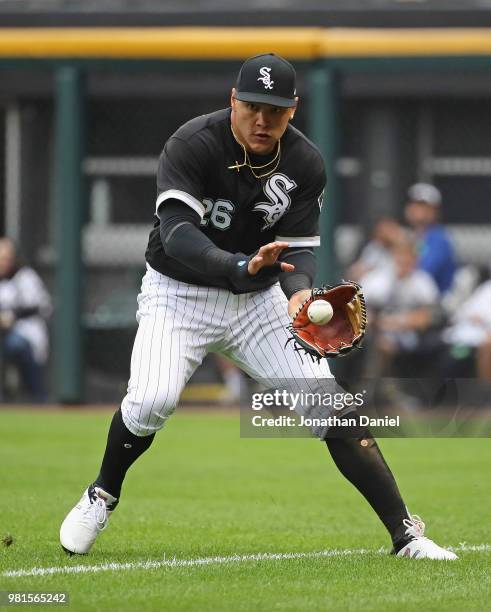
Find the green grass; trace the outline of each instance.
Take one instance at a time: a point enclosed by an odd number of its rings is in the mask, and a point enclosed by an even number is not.
[[[71,610],[315,610],[483,610],[489,605],[489,552],[462,552],[458,563],[400,560],[375,552],[382,546],[389,548],[388,537],[364,499],[339,475],[322,442],[304,439],[276,440],[240,439],[238,416],[177,413],[128,475],[122,502],[89,556],[68,559],[58,545],[59,524],[98,470],[110,416],[109,412],[0,412],[0,537],[10,532],[15,539],[12,547],[0,547],[0,590],[69,591]],[[428,526],[428,535],[443,545],[490,544],[489,515],[491,492],[489,487],[490,445],[487,439],[407,439],[381,441],[381,446],[412,511],[422,515]],[[37,577],[9,578],[2,575],[6,570],[37,567],[89,565],[175,558],[182,559],[239,554],[295,552],[368,548],[374,553],[326,558],[258,561],[197,567],[174,567]]]

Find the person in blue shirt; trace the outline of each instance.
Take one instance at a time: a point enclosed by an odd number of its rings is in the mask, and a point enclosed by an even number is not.
[[[441,294],[445,294],[452,286],[457,265],[454,248],[447,232],[440,222],[441,206],[442,200],[440,191],[433,185],[425,183],[418,183],[411,186],[408,191],[408,201],[405,208],[405,216],[408,223],[414,230],[416,234],[418,250],[418,267],[428,273],[434,280]]]

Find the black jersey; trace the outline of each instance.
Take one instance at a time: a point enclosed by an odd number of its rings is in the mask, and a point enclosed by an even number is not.
[[[246,165],[239,170],[228,168],[244,158],[243,150],[232,134],[229,108],[196,118],[186,123],[169,138],[160,157],[157,178],[157,195],[156,210],[169,199],[178,199],[192,208],[201,218],[201,229],[218,247],[231,253],[253,254],[262,246],[275,240],[288,241],[292,247],[313,247],[319,245],[318,222],[325,182],[324,164],[319,150],[299,131],[289,124],[281,140],[281,156],[279,164],[273,173],[258,180]],[[159,234],[159,220],[156,214],[146,253],[146,259],[152,268],[175,279],[193,284],[230,288],[227,278],[205,277],[165,254]]]

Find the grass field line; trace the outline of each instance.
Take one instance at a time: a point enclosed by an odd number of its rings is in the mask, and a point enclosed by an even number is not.
[[[57,574],[71,574],[96,573],[110,571],[120,571],[129,570],[191,567],[249,562],[254,561],[275,561],[338,557],[372,554],[387,555],[389,551],[385,548],[375,549],[362,549],[334,549],[321,551],[290,553],[259,553],[247,555],[236,555],[183,559],[172,558],[155,561],[150,560],[137,562],[123,563],[108,563],[96,565],[87,565],[65,566],[11,570],[3,573],[2,577],[19,577],[42,576]],[[447,547],[455,552],[491,552],[491,544],[470,545],[464,543],[455,547]]]

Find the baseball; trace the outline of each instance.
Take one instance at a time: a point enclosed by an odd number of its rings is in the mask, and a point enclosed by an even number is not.
[[[325,300],[320,299],[315,301],[308,307],[307,314],[310,321],[315,324],[320,325],[324,325],[328,323],[331,319],[333,315],[333,310],[332,306],[329,302]]]

